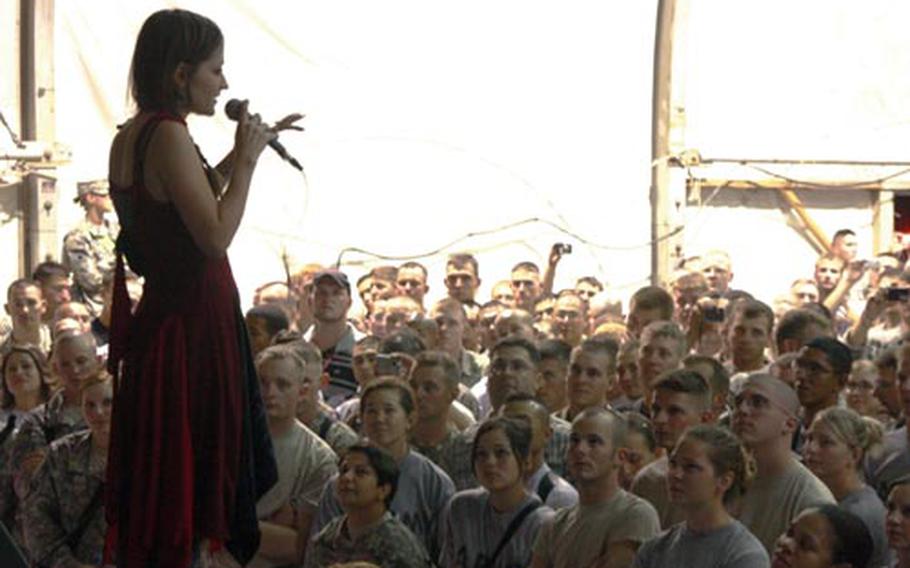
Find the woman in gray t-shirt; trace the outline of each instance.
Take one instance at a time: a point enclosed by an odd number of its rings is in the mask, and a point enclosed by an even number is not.
[[[674,526],[641,546],[636,557],[636,568],[675,568],[683,566],[697,566],[701,568],[768,568],[770,563],[767,553],[760,542],[746,527],[731,516],[725,505],[740,497],[744,492],[751,474],[750,462],[740,441],[729,430],[716,426],[701,425],[691,428],[684,433],[670,455],[668,477],[670,501],[684,512],[685,521]]]
[[[442,516],[441,553],[439,565],[443,568],[522,568],[530,564],[535,539],[540,526],[554,513],[542,504],[537,496],[529,493],[524,482],[524,471],[530,451],[531,435],[530,424],[524,419],[508,417],[497,417],[484,422],[477,431],[472,450],[472,466],[481,487],[458,492],[452,497]]]
[[[802,451],[805,465],[825,483],[837,500],[838,505],[856,515],[864,522],[872,538],[874,547],[870,568],[883,568],[890,564],[885,527],[885,507],[873,489],[863,482],[861,471],[866,451],[880,442],[882,438],[882,429],[878,423],[864,418],[851,409],[832,407],[819,413],[813,420],[806,434]]]

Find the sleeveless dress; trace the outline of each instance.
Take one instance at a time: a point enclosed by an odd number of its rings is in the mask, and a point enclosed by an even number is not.
[[[199,250],[173,204],[155,201],[143,187],[143,161],[154,128],[163,121],[185,122],[180,118],[163,112],[151,116],[141,128],[135,147],[132,186],[123,188],[111,183],[111,192],[120,221],[108,367],[116,379],[105,498],[108,526],[106,556],[122,568],[154,566],[190,567],[198,542],[203,538],[224,546],[244,565],[255,553],[260,543],[255,503],[277,480],[277,471],[236,288],[228,259],[207,257]],[[146,279],[141,301],[132,315],[124,277],[124,254],[132,270]]]

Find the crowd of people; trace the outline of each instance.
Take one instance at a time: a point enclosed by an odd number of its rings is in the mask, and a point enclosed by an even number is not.
[[[310,264],[293,271],[288,281],[263,283],[245,317],[279,480],[255,504],[261,542],[249,566],[331,566],[363,561],[379,566],[505,567],[824,566],[870,567],[910,566],[910,457],[905,417],[910,410],[910,280],[898,255],[881,254],[872,262],[855,259],[855,234],[840,230],[831,251],[816,262],[814,278],[800,280],[769,305],[732,286],[731,258],[718,249],[683,262],[665,287],[643,286],[625,304],[594,276],[579,277],[574,289],[552,290],[564,246],[554,245],[546,269],[520,261],[486,300],[477,296],[481,265],[473,254],[452,254],[446,264],[445,297],[430,302],[426,268],[417,262],[377,267],[353,284],[340,269]],[[2,345],[2,467],[0,471],[0,512],[5,527],[33,563],[44,566],[101,566],[107,528],[102,499],[110,435],[113,382],[105,370],[113,293],[112,241],[117,227],[104,222],[110,204],[105,183],[79,185],[87,220],[65,238],[62,263],[48,261],[8,286]],[[142,282],[128,276],[131,300],[141,306]]]
[[[213,168],[190,138],[185,117],[212,114],[224,88],[224,39],[215,22],[192,12],[164,9],[148,17],[137,39],[130,84],[138,113],[121,127],[112,144],[109,180],[78,185],[86,220],[65,236],[61,261],[45,261],[6,287],[5,319],[0,320],[0,538],[11,539],[34,566],[204,567],[577,568],[751,567],[798,568],[910,568],[910,271],[900,253],[858,260],[856,234],[838,230],[829,251],[778,297],[761,299],[733,286],[733,260],[720,249],[684,259],[664,285],[642,287],[626,301],[593,275],[579,275],[570,289],[554,289],[560,261],[572,248],[554,244],[545,267],[521,260],[480,298],[481,262],[471,253],[453,254],[446,259],[442,298],[429,298],[428,270],[419,262],[377,267],[353,283],[342,268],[307,264],[290,270],[285,281],[263,283],[243,314],[226,252],[240,223],[258,156],[277,131],[297,128],[294,114],[269,127],[240,103],[234,148]],[[108,222],[114,208],[121,226]]]

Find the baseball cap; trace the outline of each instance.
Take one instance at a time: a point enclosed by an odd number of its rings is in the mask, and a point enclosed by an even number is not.
[[[314,286],[322,279],[326,278],[330,279],[349,293],[351,289],[348,277],[342,272],[336,269],[328,269],[317,272],[313,279]]]

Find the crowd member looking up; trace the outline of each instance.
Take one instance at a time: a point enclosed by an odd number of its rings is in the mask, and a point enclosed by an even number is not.
[[[538,266],[532,262],[526,261],[516,264],[511,271],[510,280],[515,300],[516,307],[529,312],[533,312],[534,304],[541,295],[543,288],[542,289],[540,270]]]
[[[574,288],[577,295],[589,306],[592,298],[599,293],[603,292],[604,288],[604,284],[594,276],[585,276],[577,279]]]
[[[79,333],[91,333],[93,317],[86,306],[82,302],[65,302],[59,305],[54,315],[53,320],[52,333],[60,321],[66,319],[74,320],[78,325],[78,329]]]
[[[634,408],[644,395],[644,388],[642,384],[638,366],[638,354],[640,346],[639,342],[633,338],[627,338],[622,343],[618,352],[617,369],[617,382],[623,394],[622,399],[612,403],[615,410],[628,410]]]
[[[333,519],[313,537],[304,564],[304,568],[321,568],[355,560],[375,562],[377,566],[391,566],[405,568],[431,568],[433,565],[422,543],[399,517],[391,514],[399,486],[400,470],[396,459],[387,452],[372,445],[356,444],[341,457],[338,475],[327,490],[333,494],[343,513]]]
[[[840,229],[833,235],[831,246],[831,253],[845,263],[849,263],[857,258],[858,250],[858,240],[855,232],[850,229]]]
[[[832,293],[842,279],[842,273],[845,269],[846,263],[841,259],[829,253],[819,257],[815,264],[814,278],[822,301],[826,300]],[[833,309],[826,304],[829,310]]]
[[[395,295],[383,300],[377,300],[374,304],[374,311],[370,319],[370,334],[383,338],[396,332],[406,326],[407,323],[423,315],[423,307],[410,296],[402,295]]]
[[[491,353],[488,381],[487,382],[490,406],[489,416],[497,415],[505,402],[511,396],[517,394],[534,396],[539,386],[539,351],[533,342],[518,336],[506,338],[495,345]],[[456,487],[463,489],[476,487],[476,481],[470,467],[470,453],[477,428],[469,428],[458,438],[454,462],[457,466],[457,470],[453,477]],[[553,433],[545,451],[545,462],[558,474],[563,475],[565,464],[565,451],[568,441],[568,423],[552,415],[549,423]]]
[[[625,421],[626,434],[624,443],[622,444],[621,463],[619,474],[619,482],[623,489],[630,490],[633,480],[642,469],[658,459],[660,450],[650,421],[639,413],[635,411],[625,411],[620,413]]]
[[[910,475],[898,479],[891,485],[887,497],[887,511],[886,524],[888,541],[896,561],[894,565],[897,568],[910,568]]]
[[[746,378],[735,397],[732,424],[733,429],[756,459],[757,473],[752,485],[743,498],[739,518],[762,543],[770,554],[776,541],[800,512],[810,507],[835,502],[834,497],[823,482],[797,460],[791,450],[791,442],[798,423],[799,400],[792,388],[767,374],[755,373]],[[768,503],[775,503],[774,507],[768,507]]]
[[[787,311],[778,323],[774,337],[776,351],[778,355],[799,351],[805,344],[817,337],[834,337],[834,334],[831,321],[813,310],[803,308]]]
[[[869,566],[873,548],[872,540],[865,525],[852,513],[834,505],[828,504],[810,508],[801,513],[790,525],[786,533],[778,539],[772,559],[772,568],[812,568],[819,567],[842,568],[861,568]]]
[[[828,486],[840,507],[855,514],[866,526],[874,543],[871,567],[889,566],[885,524],[886,510],[881,500],[872,488],[864,483],[861,470],[865,453],[879,443],[882,436],[881,427],[872,421],[863,418],[852,410],[834,407],[824,410],[817,414],[806,435],[802,453],[804,464]]]
[[[400,293],[404,294],[412,298],[422,309],[424,305],[424,299],[429,289],[427,281],[428,275],[426,267],[417,262],[407,262],[398,267],[396,285]]]
[[[729,348],[731,373],[759,370],[766,366],[768,362],[765,357],[765,352],[770,346],[772,334],[774,327],[774,314],[770,307],[763,303],[756,300],[744,300],[733,305],[733,311],[729,318],[727,341]]]
[[[62,437],[86,428],[81,408],[81,391],[83,383],[97,374],[101,368],[92,334],[65,332],[55,339],[52,361],[52,367],[59,389],[42,405],[35,408],[23,416],[18,430],[5,449],[5,457],[13,468],[9,475],[12,481],[13,493],[4,493],[3,498],[9,500],[1,507],[7,517],[11,515],[15,518],[14,535],[21,536],[22,517],[18,516],[19,506],[30,490],[35,472],[43,461],[52,442]]]
[[[15,417],[15,422],[20,422],[27,412],[46,402],[51,397],[51,388],[49,384],[49,370],[47,360],[36,346],[27,345],[13,347],[3,357],[0,366],[0,379],[2,379],[2,398],[0,398],[0,430],[8,425],[9,419]],[[4,438],[8,439],[9,433]]]
[[[538,367],[540,374],[540,381],[536,396],[547,409],[551,413],[561,410],[568,404],[567,395],[567,375],[572,349],[570,345],[557,339],[549,339],[540,342],[538,346],[541,358]]]
[[[638,369],[644,395],[641,401],[641,408],[648,410],[650,403],[650,394],[654,383],[661,374],[678,369],[682,366],[682,360],[686,354],[686,338],[682,331],[675,323],[668,321],[657,321],[648,325],[641,334],[640,345],[638,355]]]
[[[878,371],[873,361],[860,359],[853,362],[845,387],[845,399],[848,408],[852,409],[862,416],[868,416],[876,418],[881,421],[887,426],[891,424],[891,417],[880,401],[874,395],[878,380]]]
[[[678,441],[669,457],[669,495],[674,507],[682,511],[683,521],[641,546],[636,559],[636,568],[670,568],[678,566],[710,566],[718,568],[766,568],[770,565],[768,554],[762,545],[746,527],[732,517],[728,510],[746,491],[752,475],[751,460],[741,442],[728,430],[715,426],[702,425],[689,428]]]
[[[820,298],[819,290],[815,280],[804,278],[796,279],[791,285],[790,290],[790,300],[796,308],[802,308],[809,304],[814,304],[819,302]]]
[[[527,420],[531,429],[530,449],[524,474],[528,491],[538,496],[545,505],[554,510],[574,506],[578,500],[577,491],[565,480],[551,470],[545,461],[544,456],[547,445],[552,435],[549,413],[544,405],[533,397],[523,394],[514,394],[508,398],[502,410],[502,415]]]
[[[104,545],[106,527],[101,500],[110,438],[111,411],[113,394],[111,377],[102,372],[89,378],[81,385],[80,402],[82,417],[88,429],[62,437],[49,446],[47,455],[35,477],[34,485],[23,506],[25,539],[33,561],[40,566],[74,566],[97,565]]]
[[[436,303],[430,311],[430,317],[435,320],[439,328],[439,342],[438,349],[447,352],[460,367],[461,371],[461,383],[468,387],[470,387],[479,381],[483,374],[483,360],[476,354],[465,349],[463,343],[465,329],[468,324],[464,306],[462,302],[447,298]]]
[[[481,424],[474,439],[471,459],[473,469],[481,487],[458,492],[452,497],[442,514],[440,567],[455,568],[466,566],[527,566],[531,559],[533,544],[541,526],[553,514],[549,508],[542,505],[538,496],[528,491],[525,484],[524,473],[529,458],[532,434],[530,424],[521,418],[494,417]]]
[[[654,400],[651,407],[653,429],[658,445],[666,450],[667,454],[647,465],[636,476],[631,485],[631,492],[649,501],[658,513],[663,528],[667,528],[683,520],[684,511],[671,503],[668,481],[669,465],[668,456],[686,430],[690,427],[705,423],[712,423],[714,416],[711,411],[710,387],[703,377],[694,371],[679,369],[662,375],[654,386],[653,392]]]
[[[709,292],[707,280],[702,273],[685,270],[675,272],[670,283],[670,288],[676,308],[674,318],[680,325],[687,326],[692,312],[695,308],[698,300]]]
[[[364,434],[373,446],[390,454],[397,464],[400,472],[397,490],[388,507],[415,535],[433,557],[438,553],[438,517],[446,503],[455,491],[452,481],[444,471],[427,458],[412,450],[409,440],[416,418],[415,396],[410,386],[398,379],[390,378],[378,378],[365,387],[361,401],[360,411]],[[332,520],[342,515],[343,511],[337,493],[328,490],[323,493],[319,506],[315,530],[319,531]]]
[[[807,343],[801,350],[795,361],[796,390],[802,409],[801,423],[804,427],[808,427],[818,412],[837,405],[841,392],[846,384],[853,361],[852,353],[847,346],[835,339],[824,337],[819,337]]]
[[[249,565],[253,568],[266,568],[300,562],[307,542],[313,517],[324,489],[333,475],[337,473],[336,456],[327,443],[297,419],[298,406],[305,395],[305,363],[290,346],[280,345],[266,348],[257,355],[255,362],[278,469],[278,482],[258,500],[256,509],[261,535],[260,545],[256,555]]]
[[[393,297],[397,292],[397,275],[398,269],[393,266],[377,266],[370,271],[371,279],[371,285],[370,294],[375,304],[375,302]]]
[[[607,403],[607,393],[612,387],[616,374],[616,360],[618,345],[611,340],[589,339],[583,342],[572,351],[566,382],[568,406],[557,415],[561,418],[570,421],[583,410],[593,407],[604,407]]]
[[[451,463],[454,443],[459,431],[452,422],[450,418],[452,403],[457,399],[460,373],[457,363],[445,352],[435,351],[426,351],[416,357],[416,365],[411,373],[410,384],[416,396],[417,414],[417,421],[411,433],[411,445],[419,452],[431,460],[452,477],[455,465]]]
[[[301,395],[297,408],[297,419],[315,433],[332,448],[336,455],[342,455],[345,449],[358,441],[358,435],[345,423],[336,417],[334,411],[319,400],[319,389],[324,377],[321,352],[311,343],[301,340],[296,340],[286,344],[288,348],[293,350],[303,360],[305,364],[301,378]]]
[[[711,394],[711,402],[710,409],[714,417],[719,417],[728,410],[730,376],[726,368],[714,358],[697,355],[688,355],[683,361],[683,368],[696,372],[704,378],[709,386]]]
[[[323,389],[324,399],[334,407],[355,394],[357,386],[352,365],[352,360],[355,342],[362,337],[347,320],[352,301],[349,282],[347,276],[338,270],[330,269],[316,274],[313,279],[313,301],[315,324],[303,337],[317,346],[321,350],[325,369],[329,376],[329,384]]]
[[[555,300],[551,329],[553,337],[566,342],[574,347],[580,344],[587,332],[586,303],[573,292],[562,294]]]
[[[55,313],[58,306],[73,299],[71,274],[65,266],[57,262],[51,261],[45,261],[36,266],[32,274],[32,279],[40,285],[43,299],[46,303],[46,309],[43,320],[44,325],[51,325],[51,319]],[[107,271],[104,275],[112,280],[113,273]]]
[[[75,201],[81,205],[85,212],[83,220],[73,229],[65,235],[63,243],[62,260],[64,264],[73,274],[73,298],[86,304],[92,314],[96,316],[100,313],[102,305],[102,282],[105,274],[113,272],[115,261],[115,241],[119,229],[104,217],[113,212],[113,206],[109,192],[109,185],[107,180],[102,179],[77,183],[77,196]]]
[[[875,455],[870,457],[865,465],[866,473],[865,478],[880,495],[886,495],[889,487],[898,479],[910,473],[910,432],[906,424],[906,419],[910,414],[910,342],[904,341],[898,348],[896,352],[897,364],[897,376],[899,397],[902,405],[904,422],[902,426],[887,433],[884,439],[883,447]]]
[[[900,390],[897,375],[897,347],[892,347],[882,351],[875,360],[875,365],[877,369],[876,385],[874,395],[884,408],[890,418],[891,422],[897,426],[901,425],[903,406],[901,402]]]
[[[499,302],[505,306],[512,309],[516,308],[515,297],[511,282],[508,280],[500,280],[494,284],[491,290],[491,300]]]
[[[673,298],[667,291],[662,288],[654,286],[647,286],[636,291],[631,298],[629,304],[629,313],[626,323],[627,329],[632,336],[637,339],[647,325],[657,321],[672,321],[675,309]]]
[[[49,329],[43,322],[46,311],[46,303],[43,298],[40,286],[35,281],[24,279],[18,279],[11,283],[7,289],[7,301],[4,307],[6,312],[11,317],[11,332],[0,347],[0,353],[5,353],[11,347],[15,345],[36,345],[46,357],[49,353],[51,345],[51,334]]]
[[[372,314],[374,306],[371,292],[372,286],[372,275],[367,273],[358,278],[356,284],[359,295],[365,310],[363,317],[366,321]]]
[[[276,304],[266,303],[254,307],[247,311],[245,321],[249,335],[251,347],[254,355],[259,353],[272,344],[274,338],[279,332],[289,329],[290,323],[286,312]]]
[[[465,253],[452,254],[446,262],[445,273],[445,284],[449,297],[465,304],[474,304],[476,292],[481,283],[478,262],[473,255]]]
[[[632,566],[639,546],[659,533],[659,520],[652,506],[642,499],[627,492],[620,487],[618,479],[618,453],[625,438],[624,418],[609,409],[593,408],[583,412],[573,421],[567,457],[568,468],[579,494],[579,505],[556,512],[555,518],[542,527],[534,548],[531,568],[572,568],[580,566],[608,566],[612,568],[626,568]]]
[[[707,281],[708,287],[710,292],[717,295],[724,296],[730,290],[729,285],[733,278],[732,263],[728,253],[721,250],[711,250],[702,256],[698,263],[701,267],[701,271]]]

